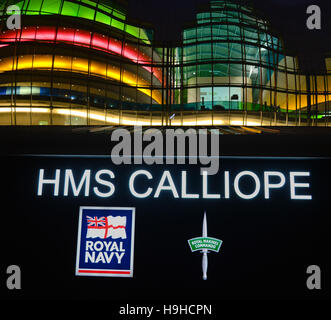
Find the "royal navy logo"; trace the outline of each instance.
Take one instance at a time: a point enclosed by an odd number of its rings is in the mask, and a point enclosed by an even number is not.
[[[202,266],[203,280],[207,280],[208,260],[208,253],[211,251],[218,253],[219,252],[222,245],[223,241],[215,238],[208,237],[207,233],[207,219],[206,212],[204,215],[202,231],[202,237],[199,237],[189,240],[188,241],[191,251],[194,252],[200,251],[203,255],[202,260]]]
[[[76,270],[76,276],[93,276],[116,277],[133,277],[134,240],[135,220],[135,208],[110,208],[88,207],[80,207],[77,247]]]

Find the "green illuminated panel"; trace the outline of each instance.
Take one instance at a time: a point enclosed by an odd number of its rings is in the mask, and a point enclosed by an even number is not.
[[[97,7],[95,6],[98,5],[94,2],[87,0],[82,0],[82,3],[85,3],[91,6]]]
[[[199,24],[204,23],[210,23],[211,21],[210,13],[201,13],[197,14],[197,19]]]
[[[139,28],[133,26],[127,25],[126,26],[126,32],[139,38]]]
[[[40,11],[40,10],[42,4],[42,0],[34,0],[29,2],[28,10],[31,11]]]
[[[98,12],[97,11],[96,17],[96,21],[97,21],[104,24],[110,25],[111,21],[111,18],[108,16],[102,13]]]
[[[114,10],[113,12],[113,16],[114,16],[121,19],[121,20],[125,20],[126,17],[124,17],[126,16]]]
[[[25,1],[22,1],[16,4],[16,6],[18,6],[22,11],[22,9],[24,2]]]
[[[84,6],[80,6],[78,16],[79,17],[87,19],[94,20],[94,18],[95,10]]]
[[[55,14],[58,14],[59,12],[60,7],[61,3],[57,0],[44,0],[43,5],[41,11],[47,12]]]
[[[149,38],[145,30],[143,29],[138,29],[140,30],[140,34],[139,38],[144,40],[148,40]]]
[[[111,26],[118,29],[123,31],[124,29],[124,23],[121,22],[115,19],[112,19],[111,24]],[[126,31],[130,34],[134,35],[135,37],[139,37],[139,34],[138,36],[133,34],[128,31]]]
[[[112,11],[113,10],[103,5],[99,4],[98,7],[100,9],[108,13],[111,13]]]
[[[192,39],[196,39],[196,29],[186,29],[188,30],[184,30],[183,36],[184,40]]]
[[[213,39],[216,40],[222,40],[227,39],[228,35],[227,26],[225,25],[214,25],[213,27],[212,25],[213,35]]]
[[[211,40],[212,38],[211,26],[210,25],[206,27],[198,27],[197,30],[197,38],[204,41]]]
[[[77,4],[66,1],[65,1],[63,5],[63,6],[61,14],[64,15],[72,16],[77,17],[79,8],[79,5]]]
[[[26,0],[24,2],[23,10],[25,11],[27,9],[29,2],[30,1]]]

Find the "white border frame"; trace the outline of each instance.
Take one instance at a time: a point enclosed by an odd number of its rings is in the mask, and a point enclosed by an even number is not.
[[[78,230],[77,245],[76,262],[75,275],[78,276],[102,277],[112,277],[129,278],[133,278],[134,262],[134,249],[135,227],[135,214],[136,208],[130,207],[93,207],[81,206],[79,210],[79,219]],[[132,218],[131,241],[131,249],[130,266],[130,270],[122,270],[131,273],[129,274],[124,274],[90,273],[83,273],[78,270],[89,270],[93,271],[93,269],[85,269],[79,268],[80,249],[81,237],[82,215],[84,209],[99,210],[119,210],[117,211],[126,210],[132,210]],[[106,271],[119,271],[117,270],[103,270]]]

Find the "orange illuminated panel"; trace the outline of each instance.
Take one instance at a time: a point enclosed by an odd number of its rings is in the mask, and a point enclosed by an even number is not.
[[[150,83],[142,79],[138,80],[136,75],[130,72],[126,71],[121,72],[120,68],[103,63],[94,61],[89,62],[87,59],[63,56],[54,56],[54,61],[52,55],[26,55],[24,56],[19,56],[16,65],[16,60],[12,58],[6,58],[0,59],[0,72],[12,71],[16,69],[18,70],[29,69],[47,69],[62,70],[81,73],[90,73],[96,76],[107,78],[122,82],[130,86],[135,87],[141,92],[149,96],[158,103],[162,103],[161,93],[155,90],[153,91],[149,89]]]

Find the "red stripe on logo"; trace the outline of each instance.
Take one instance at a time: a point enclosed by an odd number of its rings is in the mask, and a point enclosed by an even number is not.
[[[132,272],[128,271],[114,271],[98,270],[78,270],[79,273],[84,273],[101,274],[129,274]]]

